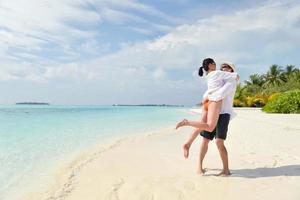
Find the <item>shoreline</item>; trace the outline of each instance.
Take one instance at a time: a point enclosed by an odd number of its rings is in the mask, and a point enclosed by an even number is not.
[[[186,108],[150,108],[146,107],[128,108],[118,108],[110,106],[106,107],[72,107],[64,106],[36,107],[25,106],[19,107],[14,105],[1,108],[1,116],[4,120],[1,127],[3,130],[7,129],[6,133],[1,135],[3,143],[0,157],[4,158],[0,170],[1,181],[0,186],[0,199],[14,200],[18,199],[30,192],[40,191],[45,188],[47,183],[52,183],[59,171],[83,153],[96,146],[108,143],[113,143],[121,137],[127,137],[130,135],[140,135],[160,129],[175,123],[179,117],[186,114]],[[19,126],[12,126],[16,121],[20,122]],[[118,123],[114,125],[114,121],[118,121]],[[22,127],[26,127],[25,131]]]
[[[146,131],[140,135],[135,134],[131,134],[124,136],[117,136],[110,138],[108,142],[98,144],[78,153],[75,153],[69,160],[69,161],[59,166],[54,173],[54,181],[45,184],[44,187],[48,189],[44,190],[39,190],[29,193],[16,199],[25,200],[58,199],[65,198],[73,189],[74,180],[81,170],[84,167],[95,160],[100,156],[105,153],[113,149],[118,147],[123,144],[129,144],[136,141],[145,139],[149,137],[158,136],[168,135],[174,133],[174,127],[170,127],[161,128],[157,130],[151,131]]]
[[[300,115],[266,114],[257,109],[235,110],[239,113],[230,126],[230,134],[226,142],[229,150],[230,168],[233,176],[227,177],[215,177],[221,168],[218,152],[214,144],[211,144],[204,166],[208,168],[208,173],[202,177],[195,173],[198,154],[199,140],[192,146],[189,160],[183,158],[181,146],[192,129],[184,128],[176,132],[173,127],[169,127],[140,135],[123,137],[110,144],[96,146],[75,157],[70,163],[57,173],[56,181],[50,184],[45,191],[38,191],[33,194],[29,194],[21,199],[30,200],[51,200],[107,199],[193,199],[201,197],[209,199],[220,198],[233,200],[241,199],[246,194],[249,200],[254,198],[261,199],[283,197],[296,200],[300,195],[297,188],[300,184],[300,158],[298,154],[300,149],[296,139],[300,136],[300,126],[294,123],[300,120]],[[275,187],[276,195],[272,192]]]

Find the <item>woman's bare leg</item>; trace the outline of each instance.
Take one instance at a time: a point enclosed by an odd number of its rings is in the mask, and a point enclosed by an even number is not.
[[[195,128],[193,132],[191,134],[187,142],[183,145],[184,157],[187,158],[188,158],[189,154],[189,150],[191,145],[192,145],[193,141],[194,141],[201,131],[200,129],[196,128]],[[202,110],[202,114],[200,120],[200,122],[206,123],[207,121],[207,116],[208,112],[203,108]]]
[[[209,132],[212,132],[216,126],[219,116],[220,113],[222,100],[216,102],[214,101],[210,102],[209,107],[208,105],[207,123],[205,123],[198,121],[194,121],[184,120],[178,123],[176,127],[176,129],[182,126],[191,126],[197,128],[201,130],[205,130]]]
[[[201,130],[200,130],[196,128],[195,128],[191,135],[190,136],[188,140],[183,146],[184,157],[187,158],[188,158],[189,154],[189,151],[190,147],[195,139],[198,135]]]

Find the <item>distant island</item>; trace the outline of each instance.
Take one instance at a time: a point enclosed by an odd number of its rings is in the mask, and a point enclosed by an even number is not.
[[[51,105],[49,103],[39,102],[20,102],[16,103],[16,105]]]
[[[114,104],[111,106],[151,106],[166,107],[184,107],[184,105],[175,105],[161,104],[134,104],[136,105],[130,104]]]

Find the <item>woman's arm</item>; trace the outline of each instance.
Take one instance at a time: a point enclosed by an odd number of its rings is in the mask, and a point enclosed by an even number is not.
[[[221,71],[217,71],[219,72],[216,74],[218,76],[219,80],[222,79],[220,80],[226,83],[220,88],[212,93],[209,93],[207,97],[210,101],[218,101],[224,99],[231,91],[236,89],[236,84],[239,79],[239,75],[237,73]]]
[[[226,81],[227,80],[238,80],[239,78],[238,74],[235,72],[229,72],[223,71],[219,71],[218,77],[219,75],[220,77],[220,78]]]
[[[213,93],[208,95],[207,98],[211,101],[218,101],[225,98],[226,96],[236,89],[236,87],[237,81],[235,80],[227,80],[223,86],[218,90]]]

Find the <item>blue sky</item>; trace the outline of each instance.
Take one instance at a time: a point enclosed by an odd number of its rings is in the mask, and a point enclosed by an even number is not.
[[[200,101],[206,83],[195,75],[202,58],[211,57],[219,63],[225,60],[234,61],[243,80],[251,74],[264,72],[274,63],[285,66],[291,64],[299,67],[300,59],[298,55],[300,48],[300,2],[291,0],[285,1],[274,0],[264,1],[227,0],[223,1],[169,0],[162,1],[154,0],[54,0],[50,1],[32,0],[2,0],[0,4],[0,74],[0,104],[10,104],[21,101],[43,101],[55,104],[103,104],[124,103],[128,104],[151,103],[159,103],[192,105]]]

